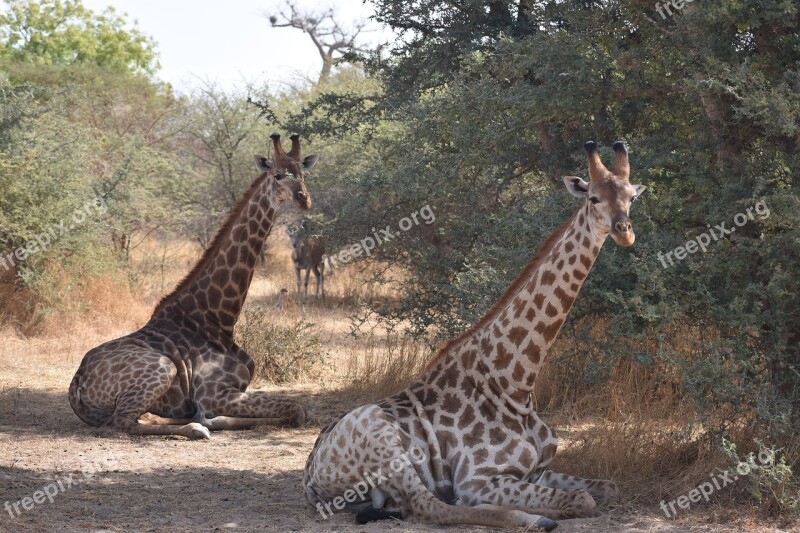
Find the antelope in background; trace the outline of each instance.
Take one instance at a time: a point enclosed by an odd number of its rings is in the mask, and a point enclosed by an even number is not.
[[[324,274],[323,262],[325,262],[329,275],[333,271],[330,261],[325,254],[325,238],[320,235],[311,235],[303,236],[304,230],[302,223],[300,228],[293,232],[287,227],[287,231],[292,247],[292,258],[296,272],[297,288],[297,298],[300,299],[301,289],[301,270],[305,270],[304,291],[303,301],[307,301],[308,295],[309,274],[313,271],[316,281],[315,297],[325,299],[324,284]]]

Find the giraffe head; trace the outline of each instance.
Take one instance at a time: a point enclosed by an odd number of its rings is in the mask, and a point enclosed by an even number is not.
[[[290,199],[301,209],[306,210],[311,208],[311,197],[305,185],[304,172],[313,168],[319,157],[318,155],[310,155],[303,158],[300,154],[300,146],[299,135],[295,133],[291,134],[292,147],[288,153],[284,151],[281,142],[281,137],[279,133],[274,133],[270,136],[274,144],[275,154],[274,161],[270,162],[267,158],[261,155],[255,155],[258,171],[269,173],[275,181],[276,201],[281,202]]]
[[[630,204],[645,191],[646,187],[642,185],[630,185],[630,168],[627,150],[624,143],[620,141],[613,144],[615,155],[614,163],[610,171],[605,167],[599,156],[596,143],[591,140],[584,145],[588,160],[590,183],[576,176],[564,176],[564,181],[570,193],[574,196],[585,199],[587,203],[590,223],[594,231],[599,235],[610,235],[617,244],[626,247],[634,244],[635,236],[629,214]]]

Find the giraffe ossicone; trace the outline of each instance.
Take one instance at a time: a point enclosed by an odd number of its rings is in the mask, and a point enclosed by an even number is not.
[[[419,377],[405,389],[389,398],[355,409],[322,430],[307,461],[303,481],[306,499],[320,511],[330,511],[330,503],[344,494],[368,472],[380,471],[415,447],[422,449],[427,458],[378,483],[363,500],[353,503],[362,521],[397,515],[414,515],[428,523],[485,525],[499,527],[535,527],[549,531],[557,526],[557,519],[594,516],[597,505],[613,499],[619,491],[611,481],[582,479],[548,470],[557,449],[557,439],[532,408],[531,393],[546,356],[608,235],[620,246],[631,246],[635,239],[629,215],[630,204],[646,188],[630,184],[628,154],[623,142],[614,143],[615,159],[610,170],[603,165],[594,142],[585,143],[591,182],[572,176],[563,178],[569,193],[584,200],[582,206],[549,237],[523,271],[482,319],[456,338],[445,344]]]
[[[254,156],[259,175],[251,184],[190,273],[156,307],[149,321],[137,331],[94,348],[85,355],[69,387],[69,401],[78,418],[92,426],[106,426],[137,435],[180,435],[192,438],[209,438],[210,430],[241,429],[263,424],[300,426],[305,423],[306,409],[296,401],[267,394],[246,392],[255,372],[254,360],[233,341],[233,331],[245,301],[258,258],[270,233],[279,207],[288,200],[304,211],[311,207],[311,198],[305,184],[305,173],[317,163],[318,155],[301,156],[299,135],[292,134],[290,152],[283,151],[280,134],[271,135],[275,154],[273,161],[261,155]]]

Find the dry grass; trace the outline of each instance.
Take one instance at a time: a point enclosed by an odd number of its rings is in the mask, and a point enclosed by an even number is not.
[[[717,468],[728,466],[727,458],[706,442],[692,438],[694,414],[665,362],[646,367],[629,362],[619,364],[606,384],[579,390],[564,389],[574,363],[548,365],[537,386],[536,406],[562,438],[555,469],[588,477],[612,478],[621,485],[624,500],[614,521],[630,515],[637,524],[628,530],[681,531],[685,529],[662,529],[657,502],[688,491]],[[73,441],[86,431],[63,407],[63,392],[83,353],[94,345],[142,326],[156,301],[176,284],[200,254],[198,247],[188,242],[161,243],[149,240],[134,251],[129,284],[110,277],[70,286],[68,273],[63,273],[67,306],[57,312],[46,313],[26,326],[40,302],[25,301],[26,294],[11,291],[0,279],[1,314],[27,317],[0,331],[4,351],[0,363],[0,411],[8,414],[33,410],[42,417],[22,424],[35,435],[37,424],[62,429],[67,423]],[[426,345],[376,327],[366,336],[352,337],[350,317],[363,301],[390,301],[395,295],[391,289],[368,282],[373,265],[355,264],[338,270],[326,280],[327,300],[302,303],[294,298],[295,276],[290,259],[291,251],[281,229],[276,229],[270,241],[267,262],[258,269],[245,310],[263,309],[259,319],[268,325],[285,327],[309,322],[325,353],[325,364],[315,364],[297,378],[290,388],[311,404],[310,423],[315,426],[298,434],[276,433],[282,438],[297,438],[301,450],[310,449],[318,428],[343,411],[398,391],[418,374],[433,354]],[[758,529],[754,523],[760,512],[751,506],[740,508],[732,490],[710,506],[694,508],[691,516],[704,515],[709,522],[733,522],[736,528]],[[248,461],[252,438],[240,433],[218,438],[240,454],[243,462]],[[36,451],[27,454],[33,469],[51,451],[46,442],[30,441]],[[314,520],[303,518],[302,501],[292,512],[292,520],[300,520],[305,531],[324,529],[333,524],[315,525]],[[276,482],[289,495],[296,487],[296,471]],[[301,468],[304,453],[292,454],[292,468]],[[579,349],[567,338],[559,343],[557,350]],[[283,471],[280,457],[265,467],[271,471]],[[254,386],[269,390],[287,390],[260,381]],[[288,290],[282,309],[279,305],[282,289]],[[596,323],[596,334],[602,335],[603,323]]]

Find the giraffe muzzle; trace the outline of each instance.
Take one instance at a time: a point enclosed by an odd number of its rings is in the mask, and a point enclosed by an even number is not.
[[[611,235],[616,244],[626,247],[633,245],[635,241],[635,236],[630,218],[624,217],[617,220],[614,225]]]
[[[301,191],[295,192],[295,203],[300,209],[307,210],[311,208],[311,201],[310,197],[308,193]]]

